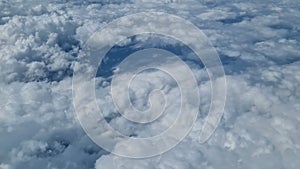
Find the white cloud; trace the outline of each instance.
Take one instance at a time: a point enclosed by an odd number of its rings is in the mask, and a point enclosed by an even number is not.
[[[87,1],[83,3],[79,1],[4,1],[0,1],[0,142],[0,169],[71,168],[121,169],[148,168],[168,168],[181,169],[204,168],[212,169],[225,168],[279,168],[298,169],[300,154],[299,136],[300,107],[299,44],[300,12],[298,2],[290,0],[282,2],[259,1],[243,2],[213,1],[209,0],[201,1],[192,0],[186,1],[114,1]],[[103,151],[86,136],[76,120],[73,108],[71,87],[72,63],[76,59],[80,45],[84,43],[92,33],[117,17],[141,11],[162,11],[181,16],[203,29],[220,54],[227,74],[228,94],[225,112],[220,125],[209,141],[202,145],[198,141],[203,121],[210,104],[210,83],[204,70],[193,69],[199,84],[201,99],[200,115],[188,137],[176,147],[160,157],[140,160],[136,160],[118,157]],[[112,99],[106,94],[108,87],[99,92],[99,103],[103,109],[105,115],[110,117],[110,124],[126,134],[143,137],[160,133],[174,120],[174,116],[168,116],[164,119],[146,126],[132,124],[115,114],[117,110],[111,105]],[[154,84],[165,89],[169,99],[178,103],[178,90],[167,82],[173,83],[169,78],[153,72],[142,76],[152,81],[139,81],[135,85],[140,84],[146,86],[134,91],[137,108],[147,108],[147,97]],[[148,44],[163,42],[156,39],[140,37],[139,41],[149,41]],[[177,107],[167,106],[167,110],[171,112]],[[161,26],[173,27],[162,22]],[[175,45],[175,41],[165,41]]]

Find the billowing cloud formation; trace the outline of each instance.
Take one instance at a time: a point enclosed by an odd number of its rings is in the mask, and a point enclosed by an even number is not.
[[[300,118],[300,75],[299,35],[300,23],[300,5],[295,1],[289,0],[282,2],[266,1],[236,2],[207,0],[201,1],[192,0],[136,1],[41,1],[10,1],[2,0],[0,4],[0,140],[0,169],[70,168],[74,169],[91,168],[101,169],[166,168],[182,169],[201,168],[215,169],[224,168],[260,168],[269,169],[278,168],[298,169],[300,154],[300,136],[298,131]],[[93,32],[118,17],[137,12],[158,11],[178,15],[192,22],[205,32],[219,53],[227,76],[228,93],[225,112],[220,125],[210,140],[204,144],[199,144],[198,140],[205,115],[210,106],[210,85],[205,69],[195,66],[192,61],[188,62],[198,81],[201,98],[200,114],[190,134],[178,146],[161,156],[143,160],[137,160],[122,158],[104,151],[91,141],[81,129],[73,111],[71,84],[73,63],[79,56],[80,48]],[[171,117],[161,124],[155,123],[145,127],[128,123],[116,113],[116,109],[109,104],[110,98],[98,96],[98,100],[110,124],[127,135],[143,137],[161,132],[173,120]],[[177,96],[176,87],[172,86],[172,80],[165,76],[155,75],[156,71],[145,76],[158,86],[165,85],[169,95],[176,102]],[[139,109],[147,108],[147,101],[138,99],[148,96],[151,86],[140,88],[137,82],[134,87],[139,89],[132,94],[136,96],[135,104]],[[142,39],[146,43],[162,43],[150,38]],[[192,54],[182,51],[181,54],[189,58]],[[107,82],[102,84],[102,91],[107,90]],[[146,86],[145,80],[139,83]]]

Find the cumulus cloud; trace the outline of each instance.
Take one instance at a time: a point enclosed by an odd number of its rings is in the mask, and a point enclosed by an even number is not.
[[[179,0],[149,1],[108,1],[104,0],[82,1],[10,1],[2,0],[0,4],[0,149],[0,169],[70,168],[74,169],[91,168],[102,169],[165,168],[182,169],[205,168],[209,169],[228,168],[263,168],[267,169],[276,168],[298,169],[300,154],[299,136],[300,106],[300,78],[299,74],[300,64],[299,51],[300,7],[296,1],[289,0],[282,2],[265,1],[235,2],[207,0],[203,1],[192,0],[184,1]],[[152,36],[138,36],[119,44],[115,50],[121,52],[122,48],[131,43],[136,43],[128,48],[133,51],[155,45],[165,49],[170,49],[184,60],[195,75],[200,96],[200,113],[190,133],[179,145],[161,156],[145,159],[130,159],[116,156],[100,148],[82,130],[76,117],[72,102],[72,82],[73,64],[80,55],[81,48],[89,37],[97,30],[104,27],[107,23],[121,16],[143,11],[158,11],[178,15],[190,21],[204,31],[220,55],[227,77],[228,92],[225,111],[219,126],[210,139],[205,144],[200,144],[198,139],[210,105],[211,94],[211,84],[204,67],[197,64],[193,53],[176,42],[165,37],[158,39]],[[107,121],[110,125],[124,134],[133,137],[147,137],[164,131],[174,120],[177,108],[169,103],[177,104],[180,93],[173,79],[158,71],[146,71],[137,76],[131,87],[131,101],[137,109],[145,110],[149,108],[149,99],[151,91],[156,88],[162,89],[165,99],[171,101],[166,103],[166,112],[170,112],[164,118],[148,125],[130,123],[119,114],[109,93],[111,76],[97,78],[97,100]],[[158,105],[164,100],[158,94],[151,99]],[[181,67],[174,63],[164,65],[175,70]],[[161,25],[169,29],[173,27],[162,22]],[[117,73],[117,67],[112,67],[113,73]],[[186,75],[178,73],[183,81]],[[127,72],[124,76],[133,75]]]

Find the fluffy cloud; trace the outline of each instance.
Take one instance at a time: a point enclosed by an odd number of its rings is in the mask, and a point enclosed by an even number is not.
[[[181,169],[204,168],[210,169],[229,168],[279,168],[298,169],[300,154],[299,136],[300,106],[300,78],[299,73],[300,65],[299,50],[300,8],[296,1],[289,0],[282,2],[267,1],[235,2],[207,0],[203,1],[190,0],[186,1],[177,0],[151,1],[108,1],[104,0],[82,1],[10,1],[2,0],[0,4],[0,135],[0,169],[71,168],[121,169],[146,168],[166,168]],[[210,83],[204,68],[196,64],[192,54],[174,41],[157,39],[152,37],[136,37],[135,41],[142,42],[143,46],[130,46],[133,50],[147,47],[152,45],[172,47],[175,53],[183,55],[196,77],[201,95],[200,106],[200,114],[190,134],[177,146],[163,155],[147,159],[129,159],[116,156],[105,151],[92,142],[81,128],[75,116],[72,101],[72,69],[82,46],[92,33],[114,19],[124,15],[143,11],[159,11],[178,15],[189,20],[203,30],[219,52],[227,77],[228,93],[225,112],[219,127],[210,139],[204,144],[200,144],[198,139],[202,125],[210,104]],[[98,79],[104,81],[98,89],[98,102],[110,124],[124,134],[139,137],[143,137],[160,133],[174,120],[172,115],[163,120],[146,126],[129,123],[117,113],[110,96],[105,96],[109,91],[109,79]],[[141,75],[145,80],[137,80],[132,86],[135,90],[131,93],[136,107],[142,109],[148,108],[147,99],[154,86],[161,88],[173,102],[178,102],[178,88],[168,76],[153,71]],[[171,115],[176,107],[167,106]],[[172,44],[169,46],[163,46],[164,43]],[[174,46],[181,49],[175,51]],[[180,67],[169,65],[174,68]]]

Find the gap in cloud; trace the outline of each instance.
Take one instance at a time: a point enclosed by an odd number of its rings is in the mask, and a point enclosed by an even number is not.
[[[194,66],[199,68],[203,68],[204,66],[200,59],[198,58],[190,48],[181,42],[169,37],[163,35],[153,34],[145,34],[141,35],[136,35],[128,38],[111,48],[103,59],[98,68],[96,75],[98,77],[108,78],[112,76],[115,69],[117,65],[121,63],[126,57],[140,50],[151,48],[157,48],[165,50],[170,52],[176,55],[190,66]]]

